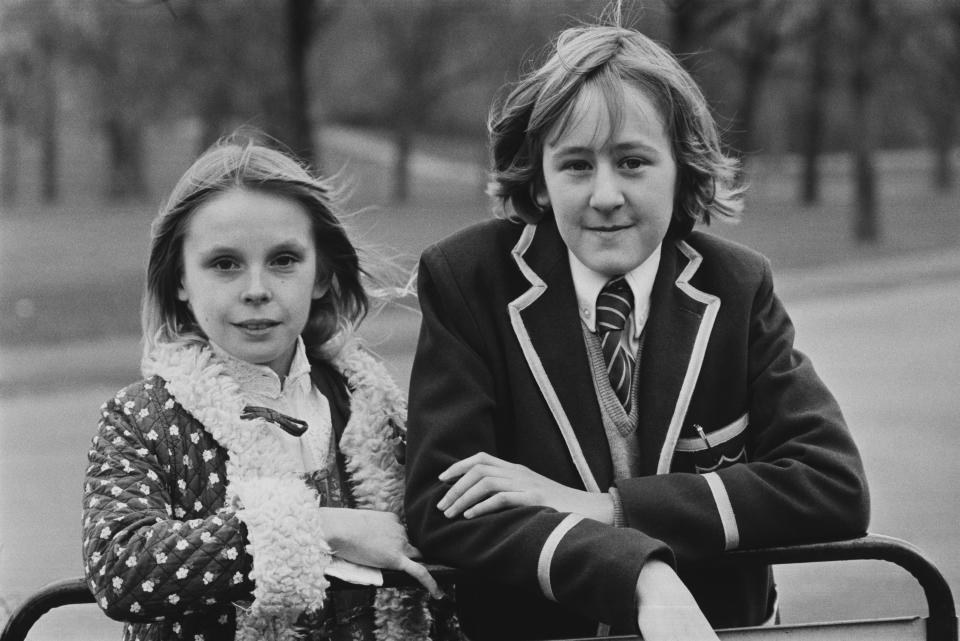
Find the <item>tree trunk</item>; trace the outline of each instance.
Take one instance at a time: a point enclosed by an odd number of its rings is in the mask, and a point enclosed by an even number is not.
[[[734,132],[734,152],[742,156],[748,155],[757,151],[755,147],[755,121],[764,81],[767,74],[769,59],[773,56],[768,53],[759,54],[751,57],[745,67],[743,85],[738,112],[736,128]]]
[[[686,54],[692,53],[698,36],[697,31],[698,16],[701,9],[698,0],[675,0],[671,4],[673,8],[671,22],[671,50],[679,56],[680,62],[686,66],[689,58]]]
[[[204,91],[199,103],[200,132],[197,142],[198,148],[198,155],[206,150],[226,133],[228,123],[233,113],[233,107],[231,103],[229,88],[219,83],[211,83]]]
[[[873,0],[859,0],[857,5],[859,36],[859,47],[852,79],[853,109],[855,140],[854,154],[856,189],[856,215],[854,223],[854,237],[859,244],[876,243],[880,237],[876,171],[873,158],[875,144],[874,139],[874,103],[873,97],[874,83],[873,52],[879,24]]]
[[[411,180],[410,161],[413,146],[412,135],[412,125],[405,119],[395,127],[394,133],[395,147],[394,174],[394,198],[397,203],[404,203],[408,201],[410,196],[410,184]]]
[[[52,53],[48,47],[44,47],[41,79],[43,96],[41,136],[41,159],[40,163],[41,179],[41,198],[44,203],[52,203],[57,201],[59,197],[59,151],[58,128],[58,104],[52,57]]]
[[[146,193],[146,185],[143,164],[143,138],[139,122],[126,122],[122,116],[116,114],[109,117],[105,123],[109,167],[107,195],[110,199],[116,200],[133,197],[143,197]]]
[[[955,183],[955,172],[952,157],[953,148],[956,137],[956,117],[951,104],[938,104],[934,106],[935,112],[932,118],[934,122],[934,166],[933,185],[938,191],[945,192],[951,190]]]
[[[41,198],[44,203],[55,203],[59,198],[59,144],[57,132],[57,122],[56,105],[48,103],[45,107],[44,120],[41,135]]]
[[[15,106],[5,102],[2,106],[2,138],[0,152],[2,156],[2,176],[0,176],[0,203],[7,205],[12,205],[16,203],[18,196],[18,190],[20,155],[20,150],[18,137],[16,111]]]
[[[287,0],[288,44],[287,55],[289,79],[288,88],[289,137],[287,143],[296,154],[316,168],[320,166],[319,154],[313,139],[313,130],[310,119],[307,81],[306,62],[314,30],[314,0]]]
[[[825,130],[826,108],[829,86],[828,44],[830,40],[830,4],[824,3],[820,7],[809,52],[809,82],[803,116],[804,128],[801,144],[803,161],[800,196],[802,204],[808,206],[816,204],[820,201],[820,185],[819,158],[822,151]]]

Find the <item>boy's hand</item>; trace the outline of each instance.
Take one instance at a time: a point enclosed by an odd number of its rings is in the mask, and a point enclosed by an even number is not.
[[[517,506],[536,506],[549,507],[561,512],[576,513],[607,524],[613,524],[613,503],[609,495],[573,489],[541,475],[521,465],[508,462],[486,453],[481,452],[453,464],[438,477],[442,482],[457,479],[436,506],[450,519],[462,514],[465,519]]]
[[[642,568],[637,585],[638,612],[637,617],[639,630],[644,641],[717,641],[718,637],[709,624],[687,588],[668,564],[659,560],[650,560]]]

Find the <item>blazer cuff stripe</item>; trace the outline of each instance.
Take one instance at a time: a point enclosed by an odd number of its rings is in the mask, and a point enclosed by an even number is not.
[[[739,532],[735,515],[730,499],[722,480],[718,474],[714,472],[701,475],[706,481],[713,496],[723,526],[725,541],[725,551],[738,548],[739,543]]]
[[[550,600],[556,602],[550,578],[550,571],[554,555],[563,537],[578,523],[586,517],[575,514],[569,514],[551,533],[547,538],[541,550],[538,562],[538,580],[543,594]]]

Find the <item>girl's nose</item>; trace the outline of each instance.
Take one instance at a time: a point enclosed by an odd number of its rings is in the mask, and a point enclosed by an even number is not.
[[[625,199],[615,170],[605,164],[600,164],[595,172],[592,191],[589,204],[595,210],[603,212],[613,212],[625,203]]]
[[[271,293],[269,288],[265,282],[262,274],[256,270],[251,270],[245,287],[242,293],[242,298],[244,303],[258,305],[268,302],[271,298]]]

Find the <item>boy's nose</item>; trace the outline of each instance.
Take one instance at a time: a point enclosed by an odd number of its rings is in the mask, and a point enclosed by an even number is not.
[[[601,164],[597,169],[593,183],[593,188],[589,204],[593,209],[603,212],[612,212],[624,204],[624,196],[615,172],[612,167],[607,167]]]

